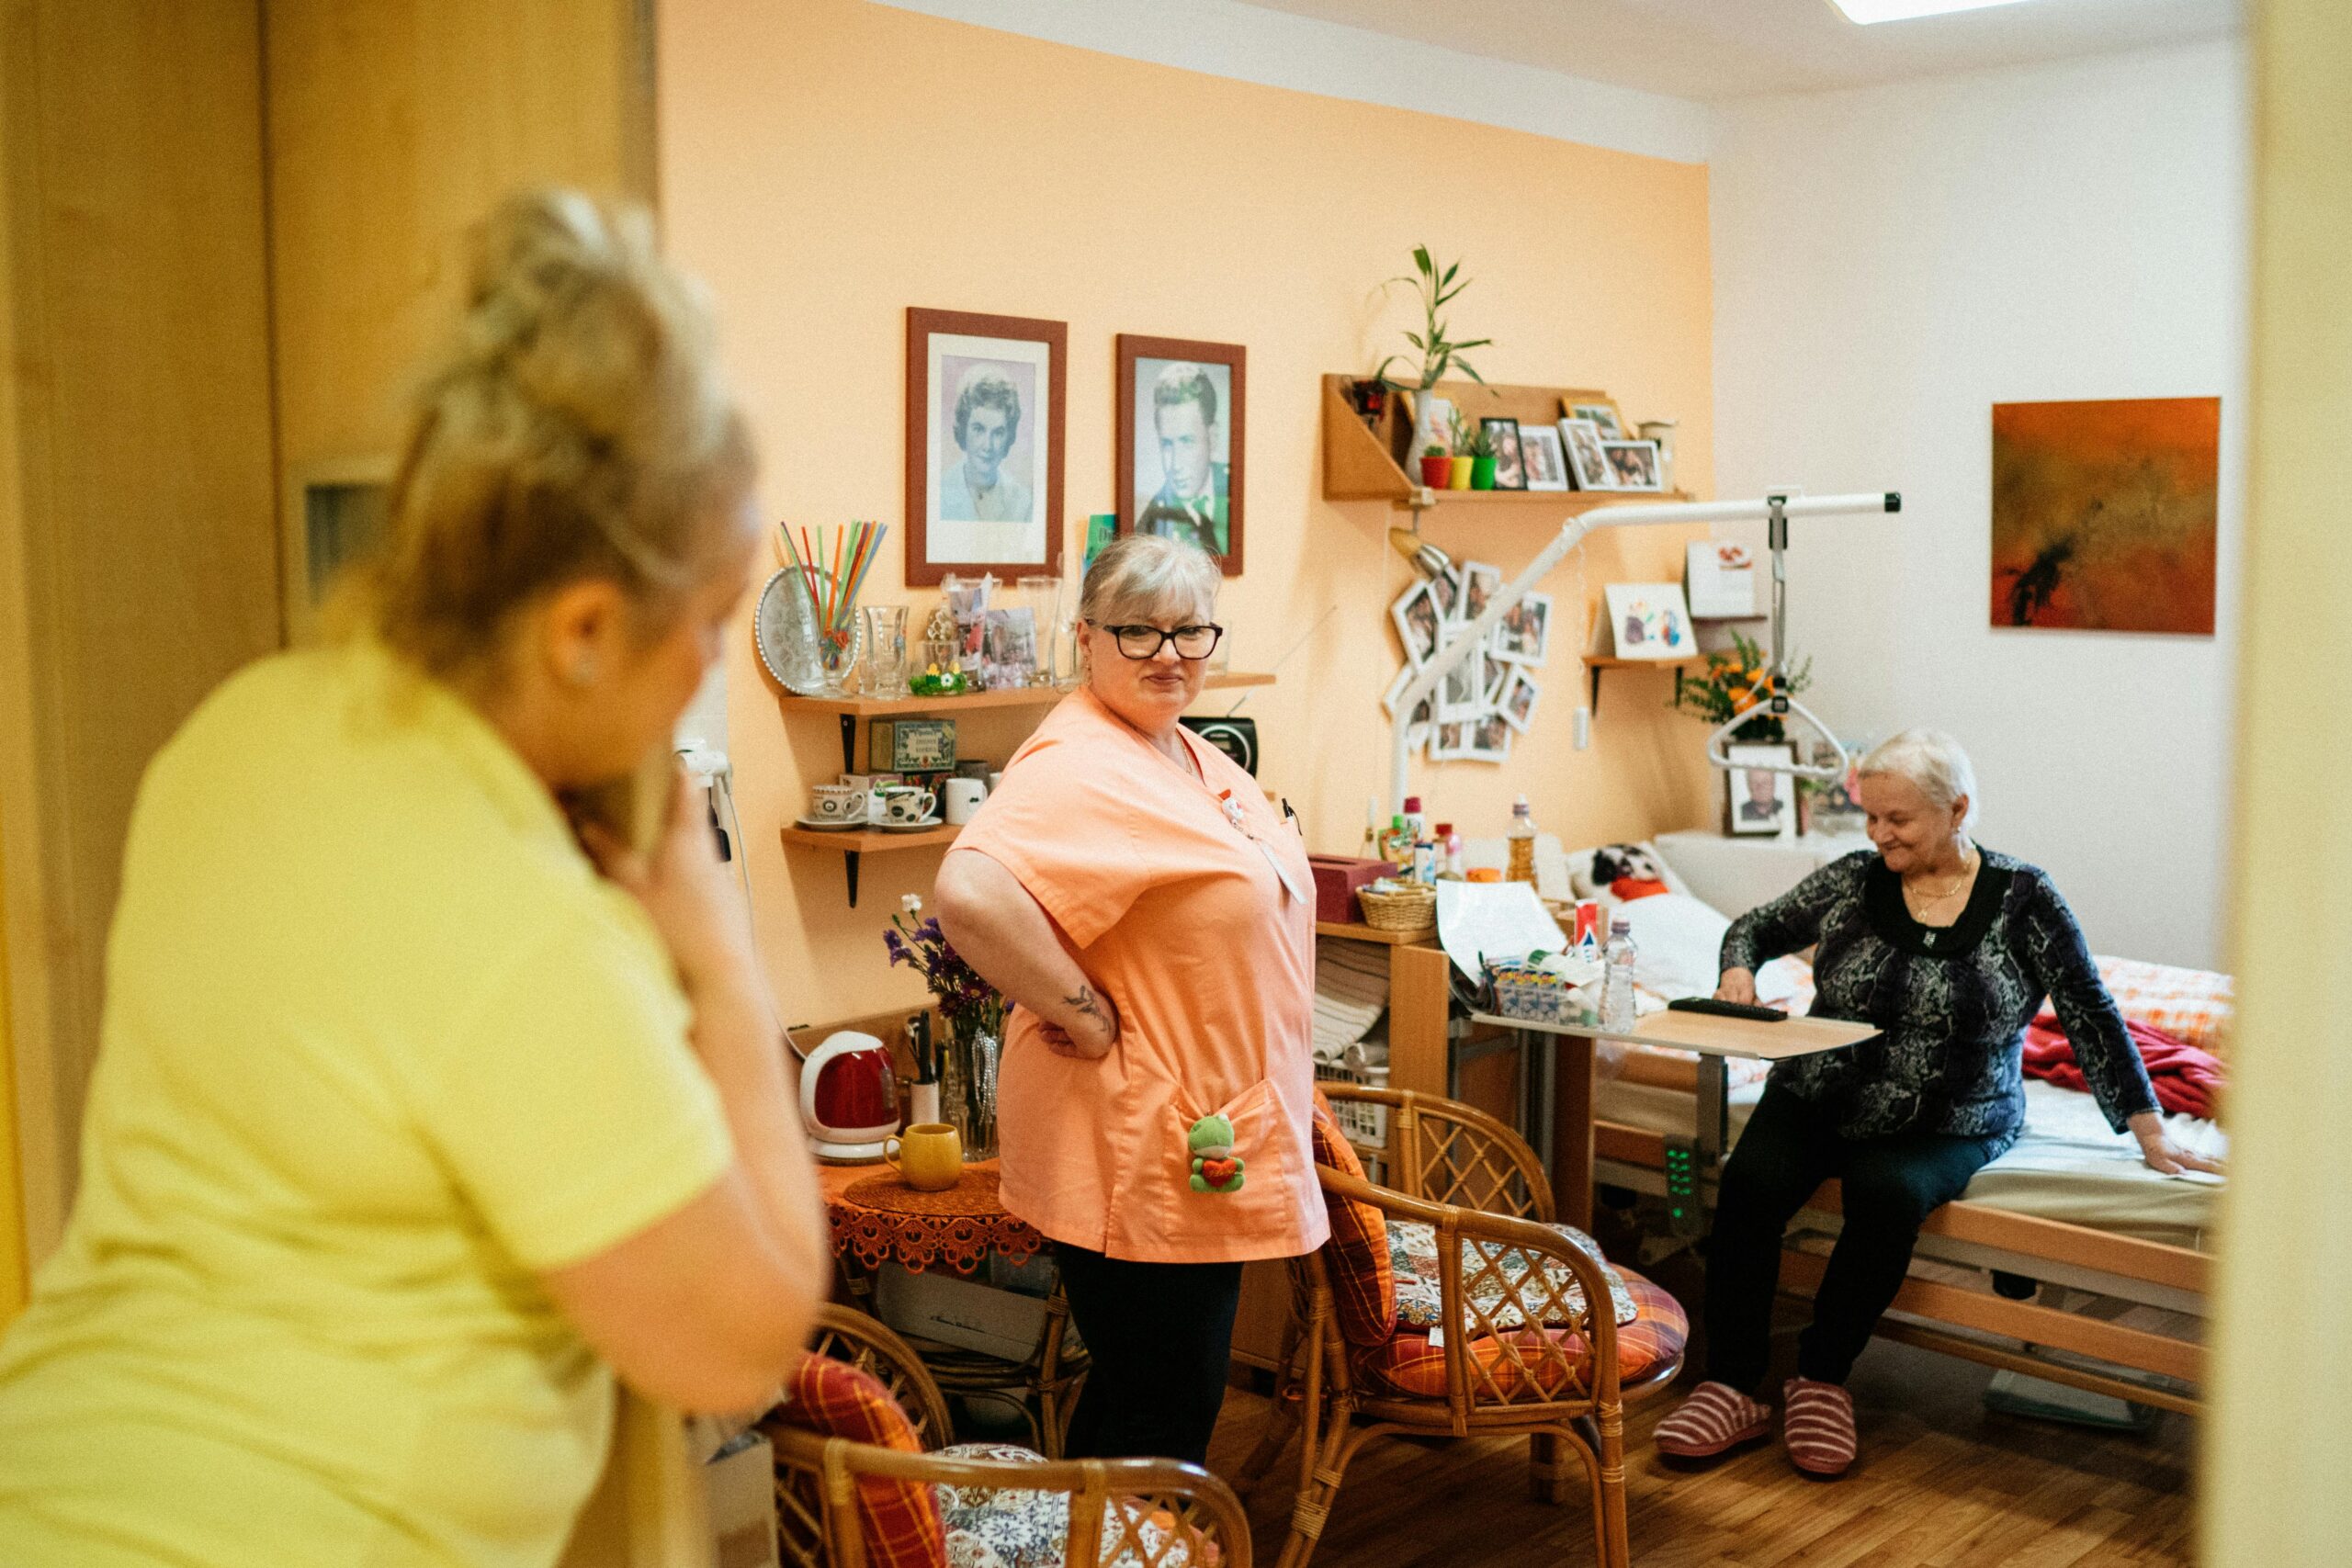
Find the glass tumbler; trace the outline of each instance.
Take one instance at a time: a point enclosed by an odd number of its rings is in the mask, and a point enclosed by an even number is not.
[[[1063,579],[1057,574],[1022,575],[1017,581],[1033,616],[1031,671],[1028,679],[1031,685],[1054,685],[1060,672],[1057,659],[1065,614],[1062,603]]]
[[[866,651],[866,694],[888,699],[903,696],[907,692],[907,657],[906,628],[909,611],[905,605],[874,604],[864,607]]]

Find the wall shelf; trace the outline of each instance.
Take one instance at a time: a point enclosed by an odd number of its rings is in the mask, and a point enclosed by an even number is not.
[[[1588,671],[1589,683],[1589,708],[1597,716],[1599,694],[1603,671],[1614,669],[1672,669],[1675,674],[1675,695],[1678,705],[1682,694],[1685,671],[1694,666],[1703,663],[1706,656],[1702,652],[1674,659],[1626,659],[1587,654],[1582,660]]]
[[[1043,708],[1057,704],[1069,692],[1051,685],[939,696],[809,698],[786,693],[778,693],[779,708],[785,716],[826,715],[839,716],[844,773],[858,772],[854,750],[859,719],[882,716],[946,716],[994,708]],[[1270,685],[1276,680],[1272,673],[1229,671],[1208,674],[1203,690],[1223,690]]]
[[[1354,378],[1327,374],[1322,378],[1323,493],[1327,500],[1380,500],[1400,508],[1543,509],[1563,518],[1610,504],[1694,500],[1690,491],[1636,492],[1589,491],[1442,490],[1420,486],[1408,468],[1412,430],[1393,395],[1376,428],[1366,424],[1351,405],[1345,389]],[[1594,389],[1481,385],[1441,382],[1436,389],[1468,417],[1510,417],[1526,423],[1553,424],[1565,403],[1615,403],[1607,393]]]
[[[862,718],[928,715],[949,716],[979,709],[1041,710],[1059,702],[1069,692],[1047,686],[938,696],[823,698],[778,694],[779,707],[785,717],[838,716],[844,773],[856,773],[857,728]],[[779,830],[784,847],[835,852],[842,854],[848,902],[853,909],[857,905],[861,858],[865,853],[905,852],[947,846],[960,834],[960,826],[944,825],[926,831],[895,832],[878,829],[820,830],[787,825]],[[1272,685],[1276,679],[1272,673],[1229,671],[1207,675],[1203,690],[1226,690]]]

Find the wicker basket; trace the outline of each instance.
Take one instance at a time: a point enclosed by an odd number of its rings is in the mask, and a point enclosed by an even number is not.
[[[1385,893],[1367,886],[1359,889],[1356,895],[1366,923],[1376,930],[1398,932],[1414,932],[1430,929],[1435,925],[1436,888],[1428,885],[1406,885]]]

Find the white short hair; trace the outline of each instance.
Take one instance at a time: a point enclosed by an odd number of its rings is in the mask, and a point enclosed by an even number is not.
[[[1857,776],[1891,775],[1908,779],[1935,805],[1947,808],[1964,796],[1969,803],[1961,827],[1962,833],[1973,831],[1980,814],[1976,777],[1967,754],[1952,736],[1939,729],[1920,728],[1904,730],[1873,747],[1856,766]]]
[[[1197,615],[1212,615],[1223,576],[1215,558],[1193,545],[1160,536],[1133,535],[1116,539],[1103,549],[1084,575],[1080,608],[1081,618],[1098,626],[1188,618]]]

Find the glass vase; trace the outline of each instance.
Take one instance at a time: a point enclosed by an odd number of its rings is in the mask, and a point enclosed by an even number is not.
[[[1001,1053],[1001,1033],[974,1021],[950,1024],[950,1036],[941,1066],[941,1096],[944,1119],[957,1129],[967,1161],[994,1158],[998,1153],[996,1122],[998,1068]]]

